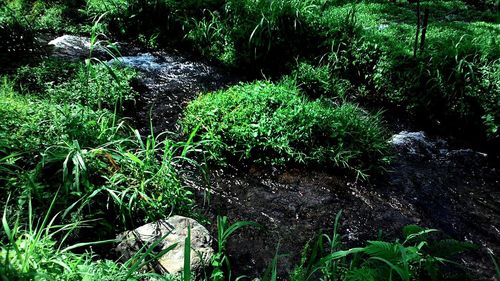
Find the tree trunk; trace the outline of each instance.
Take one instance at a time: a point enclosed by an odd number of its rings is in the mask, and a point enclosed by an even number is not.
[[[424,49],[426,36],[427,27],[428,25],[429,9],[427,6],[424,11],[424,17],[423,21],[421,38],[420,43],[420,51],[422,51]]]
[[[414,57],[416,57],[417,53],[418,44],[420,29],[420,0],[417,0],[417,24],[415,40],[414,47]]]

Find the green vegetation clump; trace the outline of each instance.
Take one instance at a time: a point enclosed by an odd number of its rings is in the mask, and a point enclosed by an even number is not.
[[[66,60],[54,58],[55,59],[49,58],[43,60],[35,65],[27,65],[21,66],[16,70],[15,79],[15,88],[21,92],[27,92],[35,95],[40,94],[43,98],[45,92],[51,87],[59,85],[64,82],[66,82],[74,78],[82,63],[74,62],[69,62]]]
[[[106,280],[146,280],[158,280],[169,281],[180,280],[180,276],[166,274],[162,275],[150,273],[146,274],[140,271],[141,264],[145,265],[150,257],[151,248],[145,247],[137,252],[131,260],[124,263],[120,263],[107,259],[95,260],[96,256],[90,251],[82,253],[76,253],[71,250],[79,248],[112,243],[114,240],[98,241],[70,245],[66,244],[69,236],[83,226],[81,222],[59,225],[55,224],[58,215],[50,217],[53,205],[49,206],[42,216],[36,217],[30,201],[23,211],[28,213],[28,221],[20,221],[24,214],[18,212],[15,220],[6,205],[2,218],[2,232],[0,232],[0,279],[12,281],[37,280],[97,281]],[[53,198],[52,203],[57,200]]]
[[[76,139],[84,146],[94,146],[109,139],[106,128],[110,126],[114,117],[108,111],[95,111],[87,107],[76,104],[55,104],[30,96],[24,96],[15,92],[11,83],[5,78],[0,86],[0,111],[2,118],[0,125],[0,150],[9,153],[22,153],[37,154],[44,151],[49,146],[64,142],[70,142]]]
[[[267,74],[279,76],[293,70],[296,59],[310,62],[312,66],[319,65],[322,79],[328,71],[331,85],[314,85],[308,76],[297,77],[313,85],[300,84],[306,92],[319,87],[311,96],[344,96],[360,103],[373,103],[406,110],[418,121],[427,124],[441,124],[440,131],[464,137],[476,134],[483,141],[498,140],[499,115],[498,110],[499,91],[498,73],[500,52],[498,18],[498,1],[420,1],[420,29],[416,35],[417,1],[396,1],[374,0],[352,3],[348,1],[245,0],[177,1],[128,1],[122,0],[46,1],[8,0],[0,9],[0,25],[7,26],[21,25],[23,29],[80,32],[89,30],[90,20],[106,13],[99,23],[99,30],[107,30],[123,37],[139,41],[149,47],[173,44],[194,51],[207,59],[216,61],[230,67],[245,69],[254,74],[263,71]],[[428,22],[423,36],[423,19],[427,10]]]
[[[45,209],[53,194],[59,191],[59,198],[53,205],[54,210],[61,211],[71,207],[71,216],[61,217],[62,223],[78,219],[94,219],[93,226],[99,229],[96,237],[106,236],[118,229],[123,229],[139,223],[163,218],[171,212],[179,213],[190,213],[192,208],[191,193],[185,189],[174,166],[186,160],[193,146],[189,143],[178,143],[167,140],[159,142],[155,137],[141,137],[137,131],[130,129],[125,121],[121,120],[122,102],[132,100],[137,96],[129,84],[135,75],[133,71],[102,64],[65,63],[58,61],[47,60],[34,67],[22,67],[13,78],[3,77],[0,89],[0,112],[3,118],[0,123],[0,170],[4,172],[0,178],[1,201],[10,194],[24,201],[31,197],[36,208]]]
[[[48,31],[59,32],[70,29],[73,24],[69,15],[74,14],[71,10],[77,7],[72,3],[77,1],[56,1],[50,0],[46,1],[38,0],[5,0],[0,5],[0,26],[12,27],[16,25],[32,31]]]
[[[35,66],[23,66],[18,69],[16,75],[16,86],[20,91],[29,93],[59,104],[64,104],[75,103],[87,106],[96,110],[105,108],[112,109],[118,105],[118,109],[122,110],[125,103],[133,101],[138,94],[132,88],[131,84],[136,74],[134,70],[127,68],[123,68],[102,64],[89,64],[65,62],[58,60],[48,59]]]
[[[371,114],[350,103],[338,105],[324,100],[308,101],[299,91],[294,84],[284,83],[258,82],[231,87],[227,90],[202,95],[187,106],[182,124],[186,134],[199,127],[197,135],[202,142],[209,159],[218,161],[229,158],[249,160],[270,164],[279,164],[289,163],[330,165],[362,171],[370,166],[382,163],[386,156],[388,147],[384,129],[378,114]]]
[[[121,111],[124,103],[133,101],[137,94],[132,88],[130,84],[135,75],[135,71],[125,68],[116,68],[100,64],[95,65],[85,66],[80,67],[73,79],[48,88],[46,93],[55,103],[78,103],[94,109],[101,109],[103,108],[112,109],[117,105]]]
[[[328,66],[324,66],[314,67],[313,65],[306,63],[299,63],[296,69],[292,73],[292,77],[296,82],[302,91],[311,97],[316,98],[323,96],[342,96],[334,92],[334,90],[332,86],[333,82],[331,79],[330,70]]]
[[[414,280],[469,280],[459,267],[453,267],[453,271],[442,270],[445,264],[449,266],[456,266],[452,259],[461,253],[477,247],[473,244],[452,239],[439,239],[436,229],[429,229],[414,225],[407,225],[402,229],[403,239],[397,239],[392,243],[381,239],[373,241],[367,241],[366,246],[343,250],[341,238],[338,232],[340,211],[337,215],[332,236],[320,232],[317,239],[306,246],[303,252],[302,260],[291,275],[291,280],[297,281],[320,280],[399,280],[407,281]]]

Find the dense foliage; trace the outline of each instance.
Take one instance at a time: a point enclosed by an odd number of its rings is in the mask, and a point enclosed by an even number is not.
[[[444,264],[449,263],[451,258],[465,251],[475,248],[473,244],[450,239],[438,239],[437,230],[423,228],[416,225],[407,225],[402,229],[403,239],[397,239],[393,242],[383,241],[384,240],[367,241],[366,246],[343,250],[343,245],[338,232],[341,211],[337,215],[332,237],[321,232],[316,241],[312,241],[304,250],[301,263],[294,271],[290,279],[295,281],[318,280],[399,280],[407,281],[412,280],[459,280],[455,278],[468,279],[466,275],[462,275],[460,268],[454,268],[451,274],[442,270]]]
[[[145,45],[151,47],[173,44],[190,48],[206,58],[237,68],[245,67],[249,71],[260,73],[260,68],[276,75],[293,69],[296,57],[310,61],[314,65],[326,63],[330,69],[328,78],[336,89],[339,81],[343,90],[348,87],[351,98],[364,102],[386,104],[393,107],[401,107],[416,116],[417,120],[441,125],[439,130],[467,136],[473,133],[485,140],[498,140],[499,108],[499,50],[498,4],[494,1],[422,1],[418,9],[421,17],[427,14],[428,22],[419,21],[420,30],[415,35],[417,2],[374,0],[360,2],[312,0],[305,1],[287,0],[270,0],[152,1],[120,0],[47,1],[8,0],[0,9],[0,25],[20,24],[34,30],[71,31],[89,31],[91,24],[88,19],[107,13],[99,27],[129,38],[137,38]]]
[[[349,103],[337,105],[327,101],[307,101],[293,84],[289,83],[274,84],[267,82],[256,83],[236,86],[224,91],[204,95],[188,105],[183,123],[186,134],[199,127],[197,133],[203,143],[209,159],[220,160],[227,157],[275,164],[294,163],[326,165],[355,169],[360,172],[369,165],[382,163],[388,149],[382,125],[377,115],[372,115]]]
[[[344,168],[362,177],[387,164],[390,154],[382,112],[404,112],[418,123],[445,134],[494,147],[491,153],[498,155],[497,145],[500,139],[500,36],[498,0],[391,1],[383,0],[345,1],[341,0],[0,0],[0,199],[4,204],[0,237],[0,280],[181,280],[191,280],[189,271],[182,276],[143,274],[141,268],[152,258],[153,247],[123,263],[106,259],[92,252],[92,246],[114,242],[106,240],[121,231],[177,213],[197,217],[192,191],[185,186],[182,174],[187,169],[244,162],[268,167],[289,165],[309,168]],[[264,76],[267,80],[244,83],[211,93],[203,93],[186,107],[176,141],[157,131],[142,136],[124,116],[140,95],[133,87],[136,71],[109,64],[92,57],[92,50],[84,62],[70,62],[47,57],[47,50],[40,44],[45,36],[63,33],[91,35],[93,44],[106,33],[117,39],[131,41],[144,49],[172,47],[194,53],[202,59],[245,74],[250,79]],[[295,280],[444,280],[448,277],[440,269],[454,255],[473,248],[471,244],[431,236],[434,230],[410,226],[403,229],[403,239],[392,242],[370,241],[363,247],[343,250],[336,224],[332,238],[321,234],[315,244],[306,246],[302,260],[290,277]],[[227,217],[217,219],[218,249],[203,278],[213,280],[231,279],[231,265],[225,251],[228,237],[240,227],[257,225],[248,221],[229,225]],[[262,280],[276,280],[278,254]]]

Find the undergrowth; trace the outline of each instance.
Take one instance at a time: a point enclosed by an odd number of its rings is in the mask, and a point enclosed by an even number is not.
[[[446,238],[440,239],[435,229],[429,229],[414,225],[407,225],[402,230],[403,239],[397,239],[393,242],[381,240],[367,241],[366,246],[343,250],[343,246],[339,232],[339,223],[341,212],[339,212],[336,218],[332,236],[320,233],[317,239],[308,244],[304,250],[301,263],[296,268],[291,276],[291,280],[299,281],[314,280],[371,280],[375,281],[390,280],[450,280],[459,280],[454,278],[467,278],[460,266],[451,260],[453,258],[462,252],[476,248],[473,244]],[[455,266],[453,270],[442,270],[445,265]]]

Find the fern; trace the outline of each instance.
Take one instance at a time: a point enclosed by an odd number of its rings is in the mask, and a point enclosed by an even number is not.
[[[368,241],[369,245],[364,248],[365,253],[372,257],[378,257],[390,261],[396,261],[400,260],[401,256],[401,250],[398,246],[398,243],[392,243],[381,241]]]
[[[348,281],[361,280],[365,281],[386,280],[401,280],[405,281],[416,280],[440,280],[441,276],[439,271],[441,266],[446,263],[455,263],[447,259],[466,250],[476,248],[473,244],[450,239],[430,241],[430,234],[438,230],[425,228],[415,225],[408,225],[401,230],[405,241],[397,240],[393,242],[381,241],[368,241],[365,247],[352,248],[347,250],[340,250],[340,241],[337,241],[337,227],[334,231],[334,237],[330,238],[326,235],[320,233],[319,238],[313,243],[309,243],[303,254],[308,256],[303,256],[301,265],[297,268],[292,276],[292,280],[300,281],[309,280],[337,280]],[[335,241],[335,247],[331,248],[329,254],[323,246],[325,239],[330,243]]]
[[[444,259],[447,259],[451,257],[461,253],[465,251],[477,248],[477,246],[473,244],[468,242],[464,242],[452,239],[445,239],[434,242],[429,245],[429,251],[430,255]]]
[[[373,281],[380,280],[379,277],[379,273],[376,269],[367,267],[362,267],[360,268],[356,268],[347,272],[344,281],[358,281],[362,280],[363,281]]]

